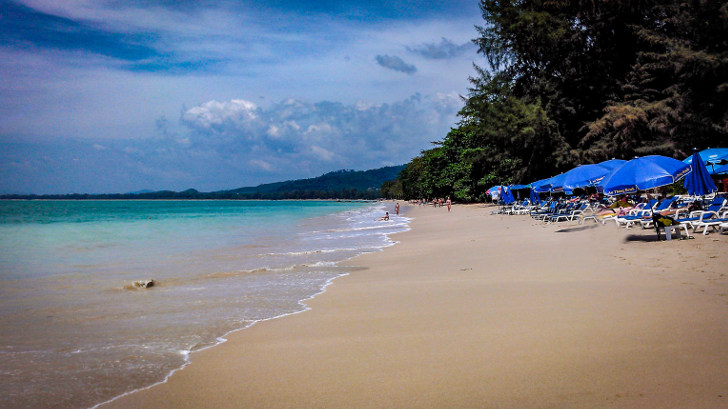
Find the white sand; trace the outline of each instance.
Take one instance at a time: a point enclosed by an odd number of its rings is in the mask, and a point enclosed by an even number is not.
[[[192,355],[192,364],[175,374],[164,384],[118,399],[103,408],[597,408],[728,408],[728,235],[711,234],[684,241],[654,242],[654,231],[616,229],[615,225],[573,224],[544,225],[525,216],[490,215],[490,208],[479,206],[454,206],[452,210],[414,207],[409,215],[415,217],[411,231],[395,236],[400,245],[347,262],[363,268],[335,281],[325,293],[308,302],[311,311],[261,323],[230,335],[227,343]]]

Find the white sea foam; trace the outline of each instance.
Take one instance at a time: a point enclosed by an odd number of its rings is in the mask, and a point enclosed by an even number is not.
[[[409,218],[400,216],[387,223],[374,221],[387,209],[383,204],[349,207],[343,212],[331,212],[347,206],[300,203],[149,203],[111,204],[108,212],[114,221],[93,222],[93,210],[76,203],[85,223],[68,222],[32,225],[13,245],[20,260],[16,265],[9,259],[11,276],[23,274],[22,268],[32,267],[42,272],[62,268],[53,275],[23,278],[17,288],[6,287],[8,297],[0,301],[0,312],[8,319],[4,334],[23,333],[30,339],[49,339],[48,349],[15,346],[0,333],[0,367],[13,373],[18,390],[26,391],[35,378],[54,386],[59,398],[80,397],[68,407],[98,407],[110,397],[92,395],[95,391],[123,387],[116,398],[162,383],[188,363],[195,352],[223,343],[227,334],[262,321],[307,311],[306,301],[325,291],[334,279],[349,273],[339,263],[366,252],[377,251],[394,244],[389,235],[408,229]],[[146,290],[120,291],[133,280],[149,277],[159,281],[159,285]],[[0,396],[0,407],[35,407],[31,390],[16,402]],[[19,303],[31,299],[38,304],[21,316],[13,314],[13,298]],[[95,377],[96,387],[74,373],[77,367],[88,373],[96,367],[103,376]],[[41,363],[52,370],[34,374],[24,360]],[[71,255],[64,249],[70,239],[80,241],[72,246],[91,250]],[[38,243],[35,249],[17,243]],[[53,298],[43,298],[43,294],[53,294]],[[128,214],[128,221],[117,215]]]

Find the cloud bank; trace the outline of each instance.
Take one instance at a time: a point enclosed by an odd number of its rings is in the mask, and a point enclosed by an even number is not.
[[[441,140],[454,124],[462,102],[456,94],[414,95],[405,99],[385,104],[344,103],[328,101],[313,102],[300,99],[286,99],[268,106],[260,106],[246,99],[212,100],[184,109],[178,120],[157,119],[155,137],[131,140],[106,140],[102,138],[55,141],[0,141],[0,174],[13,174],[13,178],[0,178],[0,191],[16,193],[56,193],[60,191],[87,193],[107,193],[165,189],[182,190],[192,187],[204,191],[222,190],[290,179],[314,177],[333,170],[344,169],[361,170],[406,163],[433,141]]]
[[[0,3],[0,118],[0,193],[126,192],[147,189],[182,189],[216,190],[311,176],[342,168],[366,169],[407,162],[433,141],[441,140],[455,122],[460,103],[456,94],[466,92],[475,53],[463,53],[464,45],[475,33],[472,27],[480,21],[477,2],[462,0],[444,2],[343,0],[334,2],[309,0],[264,2],[248,0],[199,1],[187,0],[11,0]]]
[[[415,96],[389,104],[366,105],[362,104],[346,104],[328,101],[312,102],[296,99],[287,99],[267,107],[260,107],[250,101],[239,99],[222,102],[210,101],[188,109],[181,115],[181,122],[187,130],[192,146],[212,146],[239,163],[245,164],[247,170],[253,174],[288,174],[295,169],[307,175],[316,175],[328,169],[377,167],[405,163],[431,141],[441,139],[455,122],[455,115],[462,104],[457,95]]]

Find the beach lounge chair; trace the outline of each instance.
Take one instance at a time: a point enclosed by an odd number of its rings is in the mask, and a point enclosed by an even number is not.
[[[529,208],[530,202],[527,200],[522,201],[524,202],[514,204],[510,209],[507,209],[505,213],[511,215],[518,214],[522,214],[521,212]]]
[[[598,217],[602,224],[606,224],[608,221],[612,220],[616,222],[618,227],[620,224],[619,218],[623,218],[630,217],[634,216],[637,212],[641,212],[646,205],[647,204],[639,204],[634,207],[625,209],[625,207],[620,206],[615,208],[609,207],[613,214],[604,215],[606,214],[601,213]],[[619,214],[619,212],[626,212],[628,213]]]
[[[724,222],[719,225],[719,232],[722,234],[726,232],[728,232],[728,222]]]
[[[653,207],[662,205],[662,203],[658,204],[656,200],[652,200],[647,203],[641,203],[637,205],[633,209],[629,211],[627,215],[618,216],[614,219],[618,227],[620,227],[624,224],[626,228],[630,228],[633,225],[638,223],[642,220],[646,220],[652,216],[654,210]],[[668,203],[664,206],[668,206],[672,203]],[[662,202],[665,202],[671,199],[668,199]]]
[[[719,230],[719,226],[724,223],[728,223],[728,210],[723,212],[722,216],[713,216],[708,212],[702,213],[697,221],[689,222],[695,232],[697,232],[700,227],[704,227],[703,235],[707,235],[710,230],[713,229],[717,231]]]
[[[558,214],[567,213],[571,211],[574,205],[573,203],[565,203],[567,204],[563,204],[557,205],[554,211],[549,213],[545,214],[538,218],[540,220],[546,222],[550,221],[551,217]]]
[[[565,221],[573,221],[575,217],[581,214],[589,207],[589,203],[582,203],[574,208],[570,211],[560,213],[551,215],[550,222],[558,222],[562,220]]]
[[[530,214],[531,211],[536,210],[540,208],[540,205],[535,205],[530,203],[530,200],[527,200],[523,203],[527,204],[516,211],[513,213],[516,214],[521,215]]]
[[[591,203],[581,214],[578,215],[579,223],[580,224],[586,221],[587,220],[592,220],[596,223],[599,223],[598,216],[596,212],[595,211],[595,204]]]
[[[652,215],[656,213],[660,213],[671,208],[679,198],[677,196],[673,196],[673,197],[665,199],[655,206],[654,207],[649,214],[643,215],[643,217],[635,221],[640,223],[643,229],[651,228],[655,225],[652,216]]]
[[[532,218],[537,219],[541,219],[546,215],[552,213],[556,210],[557,204],[556,200],[551,202],[548,202],[544,204],[544,206],[537,210],[532,211],[530,214]]]
[[[666,240],[671,240],[673,232],[677,233],[678,237],[681,237],[680,228],[684,230],[686,239],[692,237],[690,236],[686,225],[679,223],[673,218],[670,216],[662,215],[659,213],[654,213],[651,218],[653,219],[653,224],[655,228],[657,235],[658,241],[661,240],[660,231],[661,227],[664,231]]]
[[[715,197],[710,206],[705,210],[692,211],[687,217],[676,217],[676,222],[691,226],[696,233],[700,227],[704,227],[703,235],[707,235],[710,227],[712,229],[717,229],[720,224],[727,221],[728,211],[726,211],[726,199],[721,197]],[[718,212],[724,211],[722,217]]]

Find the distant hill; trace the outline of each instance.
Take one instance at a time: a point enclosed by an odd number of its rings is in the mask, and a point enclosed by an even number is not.
[[[287,181],[213,192],[200,192],[194,189],[177,192],[165,190],[161,191],[142,191],[133,193],[117,194],[77,194],[55,195],[0,195],[0,199],[56,199],[79,200],[106,199],[258,199],[270,200],[291,199],[375,199],[380,197],[380,189],[383,183],[396,179],[399,173],[404,169],[404,165],[362,171],[346,170],[334,171],[315,178]]]
[[[395,180],[405,166],[393,166],[364,171],[342,170],[331,172],[315,178],[295,180],[260,185],[255,187],[246,187],[217,193],[255,199],[300,198],[337,198],[360,199],[371,199],[379,197],[380,188],[384,182]]]

